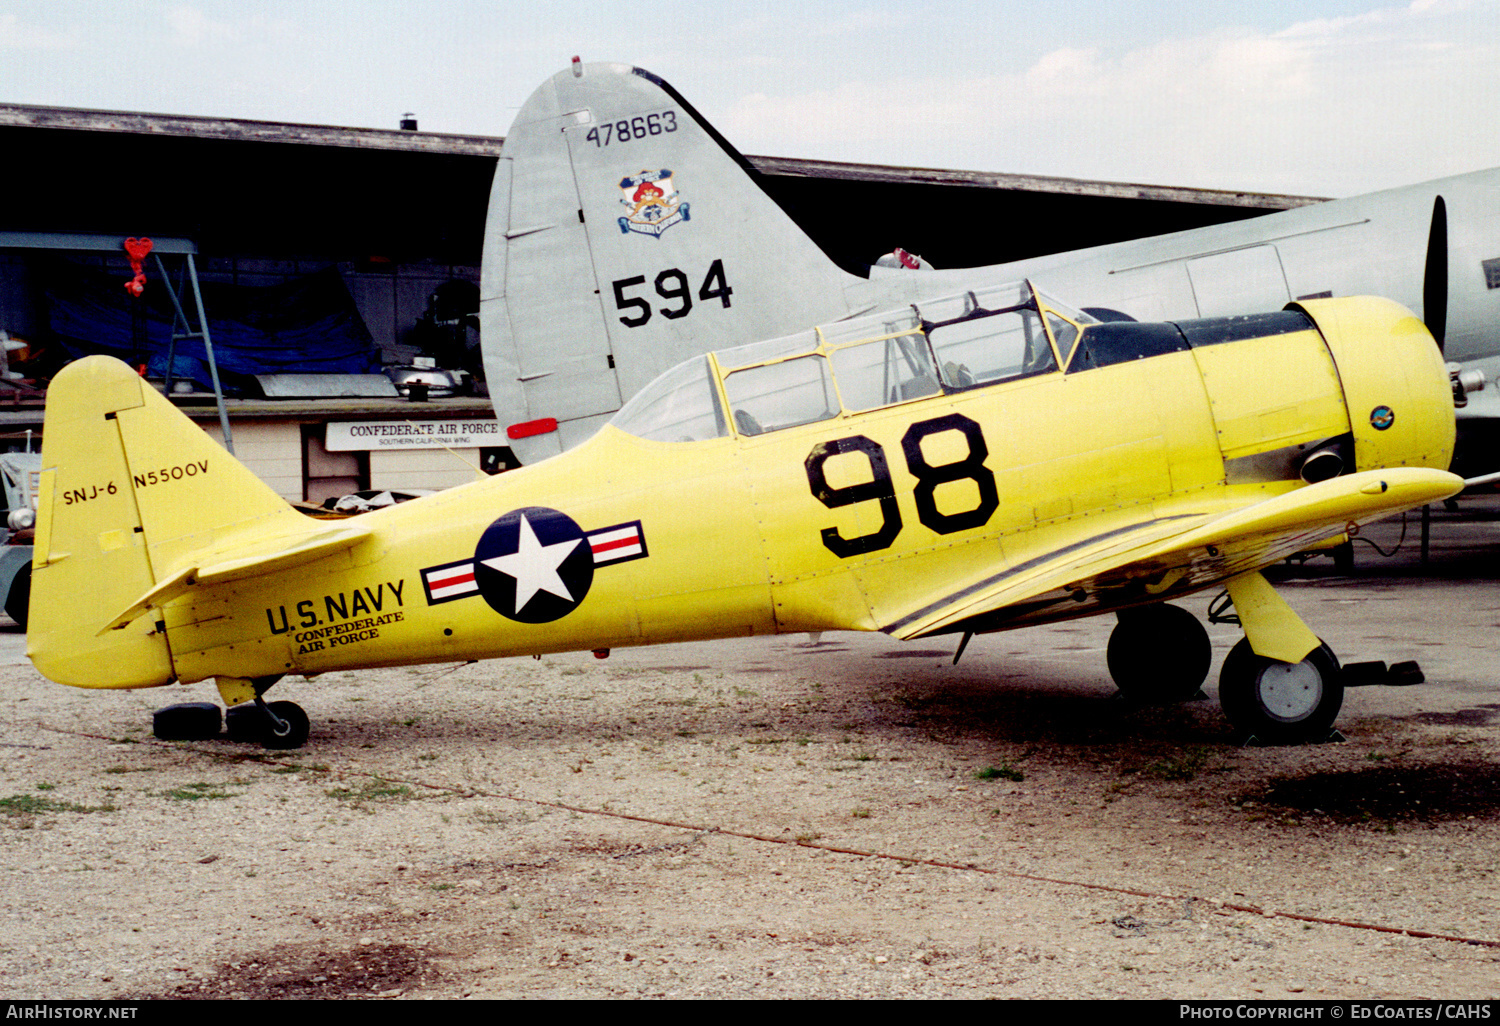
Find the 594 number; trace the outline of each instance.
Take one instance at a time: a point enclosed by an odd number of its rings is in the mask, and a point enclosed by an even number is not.
[[[680,269],[670,268],[656,274],[653,285],[657,295],[673,304],[659,308],[658,312],[664,317],[674,320],[688,315],[693,310],[693,296],[687,275]],[[621,311],[620,322],[630,328],[643,326],[652,318],[653,308],[646,298],[630,294],[630,290],[646,285],[645,275],[637,275],[611,282],[617,310]],[[728,285],[722,259],[714,259],[697,291],[697,299],[702,302],[719,299],[723,308],[730,308],[733,289]]]
[[[955,413],[911,424],[901,442],[908,471],[918,480],[913,495],[921,524],[939,534],[951,534],[985,525],[998,507],[998,493],[993,473],[983,464],[989,453],[979,423]],[[846,539],[833,527],[821,529],[822,544],[841,559],[890,547],[903,525],[884,448],[864,435],[857,435],[816,444],[804,462],[811,493],[830,510],[865,501],[878,501],[883,525],[874,532]],[[823,466],[830,457],[856,451],[866,456],[874,480],[840,488],[829,487]],[[920,447],[926,437],[950,431],[962,433],[968,445],[968,455],[958,461],[934,466],[929,464]],[[972,510],[945,514],[937,509],[934,493],[940,484],[967,479],[976,483],[980,499]]]

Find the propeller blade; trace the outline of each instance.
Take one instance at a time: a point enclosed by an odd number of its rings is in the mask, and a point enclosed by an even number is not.
[[[1448,237],[1446,206],[1442,195],[1435,197],[1427,247],[1423,289],[1423,315],[1427,326],[1434,338],[1441,354],[1444,349],[1448,300]]]

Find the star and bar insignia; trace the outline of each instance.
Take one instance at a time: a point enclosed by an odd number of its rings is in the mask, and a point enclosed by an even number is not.
[[[640,520],[586,532],[565,513],[542,507],[529,507],[508,512],[492,523],[478,540],[473,558],[422,569],[420,573],[429,606],[479,594],[498,614],[525,623],[547,623],[567,615],[583,601],[591,586],[595,568],[646,557],[648,553]]]

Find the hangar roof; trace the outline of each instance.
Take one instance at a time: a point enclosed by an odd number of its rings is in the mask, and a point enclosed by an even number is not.
[[[204,255],[322,255],[347,261],[371,256],[478,265],[490,179],[504,141],[501,137],[8,104],[0,104],[0,135],[5,141],[13,194],[29,198],[7,227],[15,230],[150,233],[194,238]],[[1195,227],[1318,202],[1319,198],[986,172],[749,156],[766,189],[839,263],[856,270],[898,245],[941,267],[975,266],[1041,255],[1023,247],[1057,239],[1072,249]],[[93,171],[98,188],[80,188],[80,168]]]
[[[504,137],[289,123],[181,115],[0,104],[0,127],[22,127],[186,137],[208,139],[498,157],[503,147]],[[1321,201],[1313,197],[1086,180],[1069,178],[749,155],[750,162],[763,174],[897,183],[950,185],[1143,200],[1158,200],[1279,210]]]

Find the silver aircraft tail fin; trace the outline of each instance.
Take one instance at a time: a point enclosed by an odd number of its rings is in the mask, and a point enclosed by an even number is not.
[[[537,89],[515,118],[499,161],[487,220],[481,293],[486,375],[498,418],[509,427],[516,455],[528,463],[582,441],[627,399],[665,369],[700,352],[783,335],[846,315],[845,287],[860,280],[839,269],[760,187],[749,164],[666,83],[646,71],[620,64],[575,64]]]

